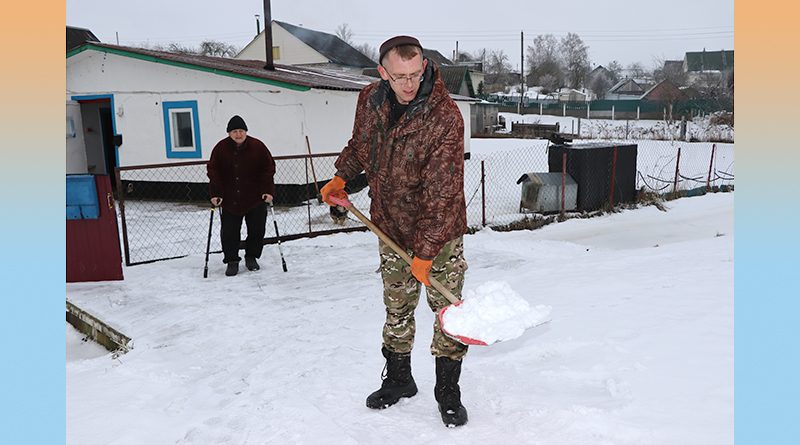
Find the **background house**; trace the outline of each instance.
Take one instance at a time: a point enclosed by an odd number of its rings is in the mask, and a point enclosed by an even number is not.
[[[645,91],[643,87],[633,79],[629,78],[625,78],[619,81],[608,90],[605,95],[605,100],[638,100]]]
[[[704,49],[703,51],[686,53],[683,62],[683,69],[687,76],[687,83],[698,88],[708,88],[718,86],[727,86],[728,78],[731,77],[734,67],[734,50],[708,51]]]
[[[557,92],[558,102],[572,102],[587,101],[591,99],[587,93],[583,91],[564,87],[566,88],[560,88]]]
[[[649,101],[674,102],[688,99],[687,98],[686,94],[679,88],[669,80],[665,79],[660,82],[642,94],[641,99]]]
[[[337,36],[330,34],[301,27],[284,22],[272,20],[272,46],[274,62],[286,65],[296,65],[343,70],[358,74],[363,68],[376,66],[377,62],[373,61]],[[266,53],[265,32],[262,31],[234,57],[238,60],[266,60]]]

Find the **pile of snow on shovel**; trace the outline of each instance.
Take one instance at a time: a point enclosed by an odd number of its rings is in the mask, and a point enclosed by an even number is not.
[[[479,285],[475,290],[467,289],[462,292],[462,304],[448,308],[442,317],[449,333],[470,338],[480,339],[488,344],[514,339],[522,335],[525,330],[546,322],[550,320],[551,307],[543,305],[532,306],[510,287],[508,283],[500,281],[490,281]]]

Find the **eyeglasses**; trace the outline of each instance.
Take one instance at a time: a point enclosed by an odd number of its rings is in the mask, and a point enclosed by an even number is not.
[[[416,73],[405,76],[401,76],[393,77],[387,70],[386,73],[392,81],[398,84],[404,85],[409,83],[414,84],[422,82],[424,76],[424,72]]]

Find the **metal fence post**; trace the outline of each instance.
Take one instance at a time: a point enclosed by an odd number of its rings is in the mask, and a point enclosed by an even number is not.
[[[481,184],[482,206],[482,226],[485,227],[486,225],[486,207],[485,184],[485,169],[484,160],[481,160]]]
[[[310,158],[305,158],[305,195],[307,195],[308,188],[309,182],[308,170]],[[311,207],[309,198],[306,201],[308,224],[308,229],[310,233],[312,230],[312,226],[310,209]],[[308,141],[307,137],[306,139],[307,143]],[[322,196],[319,194],[318,192],[318,196]],[[313,169],[313,163],[312,166]],[[315,184],[316,186],[316,181]]]
[[[115,167],[114,171],[115,173],[115,179],[117,186],[117,191],[119,203],[120,215],[122,228],[123,246],[123,250],[125,258],[125,262],[126,266],[131,266],[127,226],[125,212],[125,191],[122,185],[120,171],[119,167]]]
[[[561,197],[560,214],[562,221],[565,216],[565,181],[566,173],[567,157],[567,153],[565,149],[562,155],[562,176],[561,193]]]
[[[679,175],[679,168],[681,153],[681,148],[679,145],[677,154],[676,165],[675,174],[673,186],[673,194],[677,194],[677,190]]]
[[[706,190],[709,191],[711,190],[711,176],[715,155],[716,143],[712,144],[711,158],[710,158],[708,174],[707,179],[707,185]]]

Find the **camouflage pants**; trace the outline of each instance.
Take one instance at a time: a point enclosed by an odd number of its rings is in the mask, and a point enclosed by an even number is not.
[[[383,343],[390,350],[400,353],[409,353],[413,346],[416,327],[414,313],[419,301],[421,285],[411,274],[410,266],[386,244],[379,242],[380,268],[384,285],[384,302],[386,309],[386,318],[383,330]],[[448,288],[455,296],[460,297],[467,265],[463,255],[463,237],[459,237],[445,244],[438,256],[432,262],[431,276]],[[444,334],[441,330],[438,318],[435,319],[431,352],[435,356],[447,357],[456,360],[461,360],[467,352],[468,347]],[[425,287],[429,308],[435,313],[451,303],[432,287]]]

